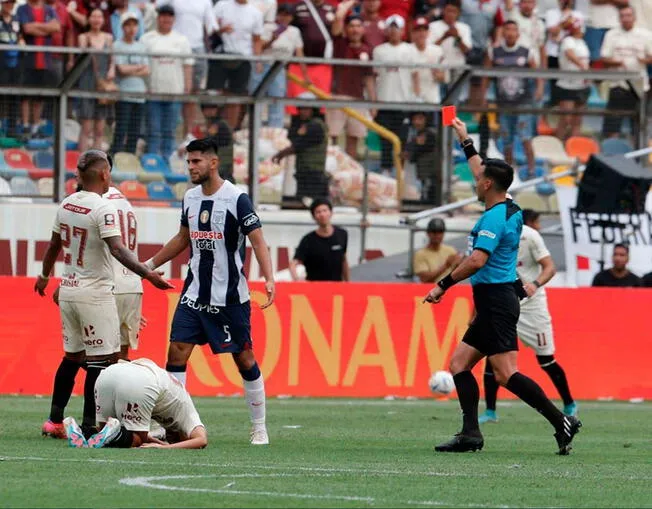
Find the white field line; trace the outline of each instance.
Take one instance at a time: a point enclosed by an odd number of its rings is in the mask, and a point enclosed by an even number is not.
[[[323,474],[359,474],[381,476],[411,476],[434,477],[452,477],[487,478],[490,474],[483,473],[427,471],[403,470],[378,470],[362,468],[349,468],[310,467],[267,465],[246,465],[230,463],[169,462],[162,463],[158,462],[141,460],[123,460],[96,458],[55,458],[24,456],[0,456],[0,461],[31,461],[81,463],[120,464],[146,465],[159,467],[170,466],[193,467],[224,468],[244,468],[256,470],[285,470],[301,472],[318,476],[326,476]]]
[[[375,499],[371,497],[364,497],[341,495],[327,495],[292,493],[287,493],[272,491],[235,490],[227,489],[197,488],[186,486],[173,486],[157,483],[158,481],[173,480],[181,480],[205,478],[222,477],[213,475],[180,475],[176,476],[166,476],[123,478],[119,482],[124,485],[162,490],[209,493],[214,493],[230,495],[238,495],[261,496],[287,498],[307,499],[314,500],[318,499],[327,500],[352,501],[373,503]]]

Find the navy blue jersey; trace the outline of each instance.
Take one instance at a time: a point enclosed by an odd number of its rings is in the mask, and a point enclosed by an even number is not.
[[[244,251],[245,235],[262,226],[248,195],[226,180],[218,191],[210,196],[203,195],[201,185],[188,190],[183,198],[181,224],[189,229],[191,252],[188,272],[181,299],[187,303],[202,307],[235,305],[248,302],[250,297],[244,270]]]
[[[520,207],[509,198],[505,202],[501,202],[486,210],[475,225],[469,237],[469,252],[478,249],[484,251],[489,255],[487,262],[482,268],[471,277],[471,284],[489,284],[512,283],[517,280],[517,264],[519,243],[523,225],[522,213]]]

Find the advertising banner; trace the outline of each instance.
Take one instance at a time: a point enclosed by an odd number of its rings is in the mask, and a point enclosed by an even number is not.
[[[439,305],[422,304],[422,298],[430,288],[425,284],[278,283],[276,303],[262,312],[260,305],[265,299],[262,284],[252,283],[252,331],[255,354],[265,376],[267,394],[271,396],[356,397],[431,397],[427,381],[432,372],[447,368],[451,354],[466,331],[473,309],[470,287],[464,284],[453,287]],[[652,289],[553,289],[547,292],[555,329],[556,357],[567,373],[573,394],[578,399],[617,398],[652,398],[652,372],[650,368],[648,311]],[[61,330],[58,309],[49,298],[57,281],[51,281],[48,298],[41,298],[33,292],[34,278],[0,276],[0,324],[0,392],[6,394],[51,394],[54,373],[62,357]],[[145,282],[144,313],[150,323],[141,333],[139,348],[130,358],[147,357],[165,366],[169,329],[182,282],[175,280],[176,290],[162,293]],[[241,379],[230,355],[213,356],[207,347],[195,348],[188,367],[188,390],[195,396],[242,394]],[[537,363],[533,352],[523,347],[519,359],[519,368],[542,384],[548,395],[558,398],[554,388]],[[82,393],[83,374],[79,374],[75,392]],[[474,370],[481,384],[483,364]],[[501,397],[512,397],[508,391],[501,390]]]

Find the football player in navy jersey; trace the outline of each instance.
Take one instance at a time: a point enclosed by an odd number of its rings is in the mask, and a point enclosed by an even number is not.
[[[275,292],[271,259],[263,235],[260,221],[247,194],[219,176],[219,159],[215,142],[210,138],[193,140],[187,147],[187,161],[191,180],[196,186],[186,192],[183,200],[179,232],[153,257],[145,263],[150,267],[159,267],[190,247],[189,268],[184,287],[172,323],[166,370],[185,384],[187,363],[195,345],[208,344],[214,354],[231,353],[242,377],[246,401],[250,409],[252,425],[250,441],[255,445],[264,445],[269,443],[265,420],[265,396],[264,381],[252,349],[250,314],[250,295],[243,268],[245,235],[249,239],[265,280],[267,302],[260,308],[265,309],[273,303]]]

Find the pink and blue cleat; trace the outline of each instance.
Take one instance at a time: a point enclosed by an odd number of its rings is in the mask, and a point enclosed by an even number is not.
[[[69,446],[75,448],[87,448],[89,447],[88,443],[75,419],[71,417],[66,417],[63,422],[68,439]]]

